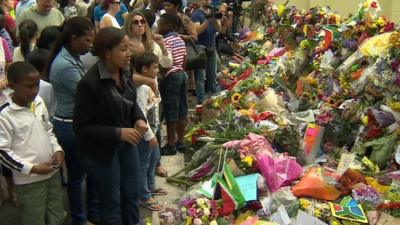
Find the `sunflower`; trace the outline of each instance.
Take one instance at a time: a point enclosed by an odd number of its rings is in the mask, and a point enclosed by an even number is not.
[[[241,100],[242,96],[240,93],[234,93],[231,97],[232,104],[233,103],[237,103]]]

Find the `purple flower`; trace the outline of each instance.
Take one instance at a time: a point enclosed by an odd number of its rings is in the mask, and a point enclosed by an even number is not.
[[[188,197],[185,197],[180,200],[180,205],[185,206],[183,207],[189,208],[195,204],[195,200]]]
[[[350,49],[356,49],[357,47],[357,41],[354,39],[347,39],[349,40],[344,40],[344,43],[343,44],[345,48]]]
[[[395,60],[391,62],[391,68],[393,72],[395,72],[399,69],[400,61],[399,60]]]
[[[369,203],[373,205],[373,206],[377,206],[381,203],[381,199],[377,191],[371,187],[369,186],[362,186],[364,187],[357,188],[352,190],[352,195],[355,200],[360,203]]]
[[[396,77],[394,81],[394,84],[400,87],[400,73],[396,73],[395,77],[396,75]]]

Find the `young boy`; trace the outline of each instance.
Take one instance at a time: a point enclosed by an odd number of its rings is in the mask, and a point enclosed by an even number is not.
[[[63,192],[58,168],[62,166],[64,161],[64,154],[55,137],[44,102],[38,94],[40,79],[40,75],[36,69],[28,63],[22,62],[16,62],[9,67],[7,74],[7,78],[9,85],[13,92],[7,102],[0,107],[0,162],[12,170],[18,198],[21,208],[21,225],[58,225],[62,224],[64,219],[63,206]]]
[[[181,27],[181,20],[177,14],[166,13],[162,15],[158,21],[158,30],[159,34],[163,35],[166,48],[171,52],[173,59],[173,64],[164,75],[164,80],[162,84],[161,96],[163,100],[164,116],[167,123],[167,144],[161,148],[161,155],[175,155],[177,150],[184,151],[185,147],[183,143],[184,134],[187,123],[187,86],[186,88],[187,75],[183,69],[186,57],[186,48],[185,43],[176,31]],[[175,139],[175,135],[177,135],[177,140]]]
[[[162,189],[155,190],[155,175],[157,163],[160,157],[160,153],[159,146],[156,135],[159,127],[158,110],[158,106],[161,100],[158,96],[158,93],[154,93],[151,87],[147,85],[141,85],[136,88],[137,96],[137,102],[148,122],[150,129],[145,133],[144,137],[138,145],[140,161],[140,171],[142,184],[140,190],[141,205],[151,210],[156,211],[160,210],[161,206],[152,198],[152,194],[158,194],[167,193]],[[158,63],[158,58],[154,53],[146,52],[135,58],[135,70],[137,75],[154,79],[156,78],[159,72]]]

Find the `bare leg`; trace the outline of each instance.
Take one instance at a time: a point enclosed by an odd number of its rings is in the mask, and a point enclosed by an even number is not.
[[[175,134],[177,131],[177,122],[167,122],[167,144],[171,146],[174,146],[175,144]]]
[[[177,123],[177,129],[178,143],[183,143],[185,134],[186,127],[188,122],[187,123],[187,119],[182,119],[184,120],[179,120]]]

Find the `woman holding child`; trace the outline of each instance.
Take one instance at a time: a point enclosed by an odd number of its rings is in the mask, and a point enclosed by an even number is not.
[[[172,66],[173,62],[172,56],[165,46],[162,36],[157,34],[152,34],[150,27],[153,25],[148,23],[148,22],[143,14],[139,12],[134,11],[130,13],[125,21],[125,30],[130,40],[130,45],[133,56],[137,56],[145,52],[151,52],[157,56],[159,60],[159,65],[163,68],[168,68]],[[136,74],[133,75],[134,85],[139,86],[145,84],[151,87],[155,93],[158,93],[158,88],[157,79],[153,79],[145,77],[141,77]],[[167,177],[168,175],[167,171],[161,166],[160,162],[158,162],[156,170],[157,175],[164,177]],[[163,189],[152,190],[154,194],[167,194]],[[161,141],[159,128],[157,134],[158,141]]]

